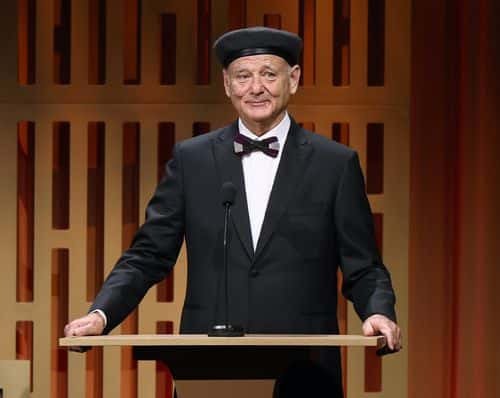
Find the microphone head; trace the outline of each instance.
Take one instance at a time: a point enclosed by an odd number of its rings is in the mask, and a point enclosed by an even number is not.
[[[233,205],[237,190],[234,184],[230,181],[227,181],[222,184],[221,192],[222,204],[224,206],[229,205]]]

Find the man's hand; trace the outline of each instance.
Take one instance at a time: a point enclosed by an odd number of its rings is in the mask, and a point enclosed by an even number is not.
[[[98,313],[93,312],[81,318],[72,321],[66,325],[64,329],[64,333],[66,337],[80,336],[95,335],[101,335],[105,327],[104,320]]]
[[[402,340],[401,331],[398,325],[394,322],[385,316],[380,314],[376,314],[367,318],[364,322],[362,328],[364,336],[370,336],[383,335],[386,339],[388,348],[392,351],[396,352],[402,350]]]

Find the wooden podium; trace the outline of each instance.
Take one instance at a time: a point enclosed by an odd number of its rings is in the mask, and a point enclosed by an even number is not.
[[[354,335],[247,335],[243,337],[210,337],[204,335],[120,335],[73,337],[61,338],[58,343],[62,346],[81,346],[85,347],[102,346],[131,346],[135,360],[161,360],[169,368],[175,381],[184,380],[225,380],[274,379],[284,371],[292,361],[314,359],[321,348],[336,346],[375,346],[379,348],[386,344],[383,336],[369,337]],[[178,396],[183,396],[177,383]]]

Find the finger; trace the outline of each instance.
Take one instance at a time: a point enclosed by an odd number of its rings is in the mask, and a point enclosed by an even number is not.
[[[72,321],[65,326],[65,330],[67,330],[72,329],[76,327],[80,327],[84,325],[89,323],[89,319],[86,317],[82,318],[80,318]]]
[[[381,331],[380,333],[385,337],[386,341],[386,345],[392,350],[394,349],[394,340],[392,335],[386,331]]]
[[[401,330],[398,326],[397,331],[397,339],[396,348],[399,352],[403,347],[402,335]]]
[[[65,326],[64,333],[65,337],[71,337],[73,334],[73,328],[72,328],[68,326],[66,328]]]
[[[88,322],[82,323],[84,322],[76,322],[67,326],[64,331],[66,336],[72,336],[79,335],[75,333],[78,330],[87,328],[91,327],[91,323],[87,321]]]
[[[74,320],[65,326],[64,330],[65,336],[86,335],[79,331],[75,331],[81,328],[89,328],[90,332],[87,332],[87,334],[101,334],[104,328],[104,323],[102,318],[96,314],[92,313],[82,317]]]
[[[388,328],[387,335],[388,335],[389,347],[393,350],[397,349],[396,348],[397,341],[396,332],[393,328]]]
[[[396,325],[394,327],[394,345],[396,350],[399,350],[401,346],[401,332],[400,328]]]
[[[74,330],[81,326],[78,325],[76,324],[70,324],[65,326],[64,332],[65,336],[70,337],[74,335]]]
[[[93,334],[91,328],[85,326],[83,327],[79,327],[72,330],[72,332],[71,336],[76,337],[91,335]]]
[[[375,335],[375,331],[373,327],[370,322],[365,322],[362,326],[363,335],[366,336],[371,336]]]
[[[71,334],[72,329],[73,329],[77,326],[75,325],[74,321],[65,325],[64,330],[64,332],[66,336],[70,336]]]
[[[98,330],[98,327],[94,324],[90,323],[73,329],[72,332],[72,336],[78,336],[95,335],[100,334]]]
[[[390,349],[394,351],[396,341],[395,332],[395,330],[388,325],[383,325],[383,326],[379,328],[379,332],[386,337],[387,344]]]

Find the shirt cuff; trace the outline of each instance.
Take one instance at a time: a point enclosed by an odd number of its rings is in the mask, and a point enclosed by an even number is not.
[[[105,313],[101,310],[100,309],[96,309],[91,312],[91,313],[95,313],[99,314],[102,318],[104,322],[104,327],[108,326],[107,325],[107,317]]]

